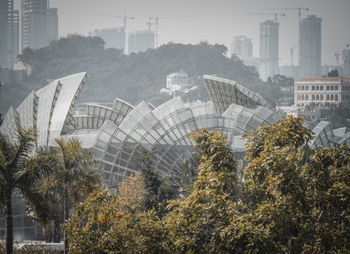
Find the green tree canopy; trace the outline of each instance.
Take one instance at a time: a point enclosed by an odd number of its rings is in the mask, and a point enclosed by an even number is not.
[[[6,254],[13,254],[13,224],[12,195],[16,192],[22,195],[27,202],[28,205],[32,206],[36,213],[43,217],[46,217],[48,212],[45,206],[43,206],[43,199],[40,191],[41,187],[39,184],[42,175],[47,175],[51,172],[54,161],[51,156],[40,154],[33,155],[34,137],[33,131],[29,129],[18,129],[16,139],[13,143],[0,133],[0,206],[1,212],[6,216]]]

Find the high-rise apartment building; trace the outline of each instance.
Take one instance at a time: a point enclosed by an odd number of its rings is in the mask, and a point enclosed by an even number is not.
[[[149,30],[140,30],[142,31],[137,31],[134,33],[130,33],[128,39],[128,52],[129,54],[133,52],[137,53],[140,52],[145,51],[148,49],[153,49],[155,46],[155,35],[153,31]]]
[[[242,58],[248,58],[252,57],[252,51],[253,47],[252,44],[252,40],[248,38],[245,36],[235,36],[233,41],[231,44],[231,55],[235,55]]]
[[[14,9],[14,0],[0,0],[0,68],[11,68],[16,61],[19,50],[19,12]]]
[[[343,67],[343,76],[346,77],[350,77],[350,49],[345,49],[342,51]]]
[[[58,18],[57,9],[53,8],[49,8],[49,0],[22,0],[21,9],[21,14],[22,20],[21,24],[22,38],[22,49],[29,47],[29,48],[36,49],[47,46],[49,42],[58,38]]]
[[[105,42],[105,48],[109,48],[124,49],[126,48],[126,34],[124,28],[125,27],[117,27],[119,28],[115,28],[103,29],[95,30],[93,34],[96,36],[101,37]]]
[[[270,77],[275,76],[273,75],[279,74],[279,63],[278,65],[279,57],[279,23],[271,20],[268,20],[260,24],[260,59],[259,70],[260,78],[266,81]]]
[[[47,11],[47,31],[48,41],[50,42],[56,40],[58,40],[58,9],[56,8],[49,8]]]
[[[307,77],[319,77],[321,74],[321,18],[314,15],[310,15],[301,20],[299,31],[300,35],[299,36],[300,40],[299,51],[299,74],[300,78]]]

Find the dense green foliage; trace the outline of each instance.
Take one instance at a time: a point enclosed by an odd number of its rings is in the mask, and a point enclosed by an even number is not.
[[[136,103],[142,100],[146,99],[155,105],[169,99],[169,96],[158,93],[160,89],[165,87],[166,77],[169,73],[184,70],[194,79],[194,83],[200,87],[199,92],[201,99],[207,99],[208,95],[200,78],[202,74],[213,74],[238,81],[244,85],[259,91],[264,97],[269,97],[271,93],[267,91],[265,84],[259,81],[257,72],[251,67],[247,67],[237,58],[229,58],[225,55],[227,50],[224,45],[211,45],[204,42],[197,45],[187,45],[170,43],[148,51],[135,54],[123,55],[120,49],[104,49],[104,42],[99,38],[73,35],[53,42],[47,47],[36,50],[25,49],[19,58],[32,67],[32,75],[25,84],[11,84],[2,87],[0,102],[0,112],[5,113],[10,105],[18,105],[32,89],[37,89],[47,84],[47,81],[78,72],[87,71],[89,75],[88,81],[81,94],[81,101],[111,101],[118,97],[131,103]]]
[[[50,174],[41,178],[43,200],[42,204],[49,213],[43,216],[34,211],[34,216],[43,228],[44,234],[47,242],[60,242],[62,233],[61,226],[64,220],[64,212],[67,220],[69,216],[69,211],[75,208],[76,204],[86,199],[87,195],[98,187],[100,183],[100,178],[96,171],[90,168],[94,161],[92,151],[82,149],[81,142],[74,138],[67,141],[60,139],[56,139],[57,148],[49,154],[53,158],[54,162],[53,172]]]
[[[12,199],[12,195],[16,193],[21,194],[26,201],[36,212],[41,217],[46,218],[48,212],[45,206],[43,206],[43,198],[40,189],[40,180],[43,175],[48,175],[52,170],[52,165],[54,165],[53,157],[39,153],[33,157],[32,152],[34,144],[34,134],[32,130],[19,129],[13,144],[4,136],[0,133],[0,211],[5,215],[6,227],[6,254],[13,254],[13,222]]]
[[[145,194],[142,202],[142,206],[145,210],[149,210],[154,209],[158,216],[162,217],[164,215],[167,203],[166,204],[167,200],[175,199],[178,195],[178,186],[176,186],[176,182],[172,176],[168,176],[161,179],[157,172],[153,170],[152,165],[152,158],[156,152],[155,151],[151,153],[146,151],[142,156],[139,160],[138,167],[140,170],[145,190]]]
[[[66,225],[69,238],[72,244],[72,253],[233,253],[350,253],[350,149],[346,146],[334,148],[322,148],[312,151],[307,144],[312,138],[312,132],[303,126],[303,118],[287,117],[272,126],[263,126],[258,130],[247,133],[247,164],[243,172],[244,181],[238,182],[236,167],[232,151],[228,148],[224,135],[217,131],[200,130],[191,135],[200,153],[196,179],[189,195],[168,201],[167,211],[160,218],[154,209],[146,209],[142,201],[124,210],[120,203],[120,198],[105,191],[92,194],[77,210]]]

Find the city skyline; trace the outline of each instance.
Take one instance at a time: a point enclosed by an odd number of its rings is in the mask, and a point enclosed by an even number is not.
[[[183,18],[159,20],[159,43],[163,44],[171,41],[175,43],[196,44],[203,40],[212,43],[225,44],[229,48],[234,36],[245,35],[253,40],[253,56],[259,56],[259,24],[267,19],[272,20],[273,16],[261,16],[246,15],[250,12],[273,12],[262,8],[305,7],[311,8],[308,14],[314,14],[322,18],[322,64],[335,64],[336,60],[334,54],[341,51],[350,41],[350,33],[347,29],[350,19],[347,12],[350,8],[350,1],[344,0],[327,1],[323,0],[294,1],[282,0],[253,0],[249,1],[235,0],[221,0],[217,1],[207,0],[174,1],[166,0],[150,0],[146,2],[138,0],[120,1],[105,0],[101,5],[101,1],[87,0],[75,0],[74,2],[65,0],[51,0],[51,6],[57,8],[60,16],[60,36],[75,33],[86,35],[96,29],[118,27],[122,26],[122,21],[111,17],[102,16],[102,14],[111,15],[123,15],[124,10],[130,16],[134,16],[135,20],[128,21],[128,33],[137,30],[147,29],[148,17],[157,15],[169,17],[178,16]],[[290,64],[290,46],[298,46],[298,24],[297,11],[276,11],[286,13],[286,17],[279,17],[280,29],[280,66]],[[294,62],[298,62],[296,51]],[[20,0],[15,0],[17,8]]]

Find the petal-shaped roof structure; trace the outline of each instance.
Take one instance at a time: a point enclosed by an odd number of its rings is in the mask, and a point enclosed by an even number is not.
[[[16,136],[16,131],[20,126],[20,122],[18,112],[11,106],[8,111],[0,127],[0,132],[10,141],[8,142],[14,143]]]
[[[49,129],[49,136],[48,145],[55,145],[55,138],[58,138],[64,130],[64,128],[75,128],[75,122],[73,116],[74,105],[76,101],[78,95],[81,89],[87,78],[86,72],[76,74],[67,76],[58,80],[59,86],[59,92],[57,98],[54,98],[54,105],[50,120]]]
[[[244,132],[257,129],[262,125],[271,125],[282,118],[281,114],[273,110],[266,100],[259,95],[247,89],[234,81],[206,75],[204,81],[213,100],[205,103],[185,103],[181,97],[177,97],[164,103],[157,107],[144,101],[135,106],[117,98],[111,107],[95,103],[86,103],[80,106],[82,114],[74,115],[74,105],[80,90],[87,77],[86,73],[78,73],[54,81],[36,92],[30,93],[17,109],[10,108],[0,129],[10,140],[14,140],[16,129],[21,126],[28,128],[33,128],[38,131],[37,146],[55,146],[54,138],[61,137],[68,139],[74,137],[81,139],[84,149],[93,147],[97,161],[97,168],[108,185],[115,188],[120,181],[139,170],[136,165],[144,151],[157,151],[152,159],[154,168],[162,175],[181,170],[183,163],[189,156],[193,149],[193,145],[189,137],[193,131],[204,128],[218,129],[227,135],[228,142],[233,151],[240,153],[245,152],[245,141],[241,137]],[[350,143],[350,131],[346,128],[340,128],[332,131],[329,122],[322,121],[313,130],[315,137],[309,144],[313,149],[322,146],[334,146],[344,143]]]
[[[27,128],[36,129],[37,123],[37,114],[36,109],[37,111],[38,98],[34,92],[33,90],[17,108],[17,112],[18,112],[20,123],[23,128]]]
[[[266,108],[273,109],[271,106],[263,97],[239,84],[238,82],[226,79],[220,78],[216,76],[208,75],[204,75],[203,78],[205,84],[208,90],[210,96],[214,104],[216,112],[221,115],[231,104],[235,104],[240,105],[245,107],[258,106],[262,106]]]
[[[11,107],[6,115],[3,123],[1,126],[0,131],[11,140],[13,140],[16,131],[19,127],[36,129],[37,133],[37,147],[45,147],[50,145],[54,145],[54,139],[59,137],[63,132],[64,128],[70,128],[76,124],[72,115],[75,101],[83,84],[85,83],[87,76],[86,72],[81,73],[70,75],[56,80],[47,85],[36,92],[32,91],[20,105],[15,109]]]
[[[131,111],[119,126],[112,122],[107,120],[103,125],[97,138],[94,147],[96,159],[99,161],[98,167],[104,179],[112,188],[116,188],[117,183],[121,181],[126,177],[138,171],[137,162],[142,156],[142,151],[156,151],[154,158],[152,158],[154,167],[158,170],[161,175],[166,175],[172,172],[181,170],[184,161],[189,158],[189,155],[193,148],[192,143],[189,137],[193,131],[204,128],[218,129],[227,134],[230,145],[236,151],[245,151],[245,142],[239,139],[245,131],[256,128],[263,124],[271,124],[280,119],[280,115],[273,111],[262,107],[258,107],[254,109],[247,109],[242,106],[233,104],[229,107],[225,113],[221,115],[216,113],[212,102],[190,105],[186,105],[180,96],[165,103],[154,109],[147,102],[142,102]]]
[[[334,135],[331,129],[331,125],[330,122],[326,121],[321,121],[312,129],[314,138],[309,142],[309,146],[313,149],[317,148],[318,147],[333,147],[337,145],[336,139],[337,141],[337,139]]]

